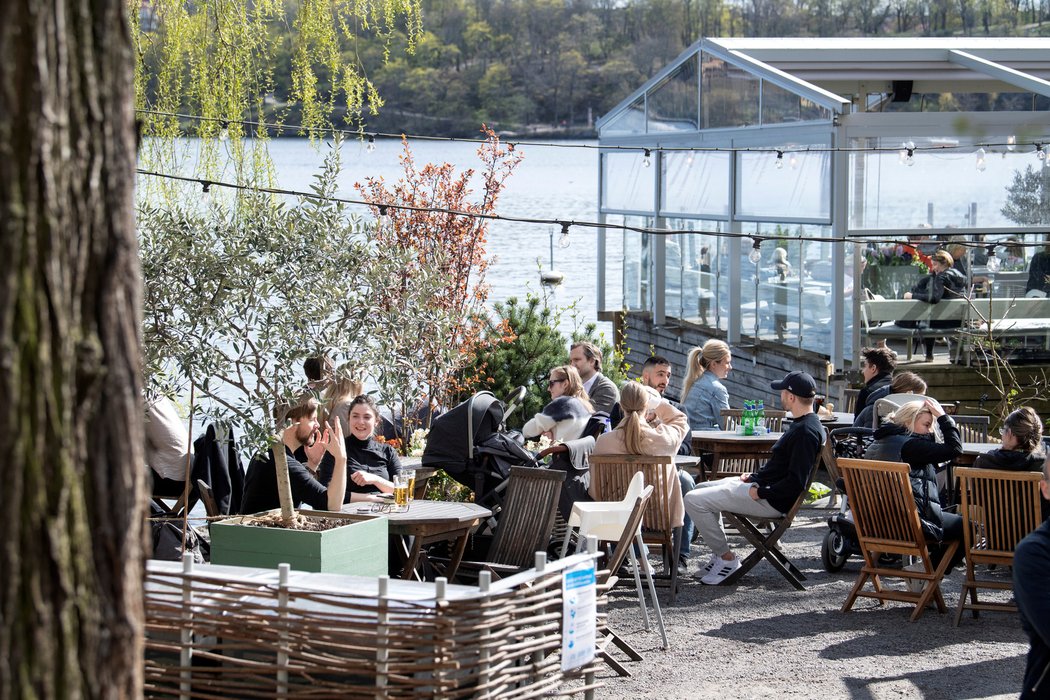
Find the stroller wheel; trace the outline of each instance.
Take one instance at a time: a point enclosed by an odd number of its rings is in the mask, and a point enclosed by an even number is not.
[[[822,563],[826,571],[833,573],[840,571],[844,566],[848,558],[845,540],[840,533],[833,529],[827,533],[822,543],[821,550],[821,555]]]

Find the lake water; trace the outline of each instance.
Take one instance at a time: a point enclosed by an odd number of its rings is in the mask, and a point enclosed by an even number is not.
[[[595,289],[597,276],[596,233],[594,229],[571,228],[569,248],[559,248],[560,229],[550,225],[491,221],[488,233],[488,253],[494,258],[486,277],[491,288],[490,303],[514,296],[523,299],[527,292],[540,294],[539,265],[550,268],[550,233],[554,234],[554,268],[565,274],[565,282],[553,293],[552,305],[565,306],[576,302],[581,323],[596,321]],[[521,145],[515,147],[524,157],[499,198],[497,215],[541,219],[597,221],[598,151],[592,148],[552,147]],[[370,177],[383,177],[390,186],[403,176],[399,158],[403,151],[399,140],[377,140],[375,150],[369,152],[364,144],[350,140],[343,144],[339,196],[351,199],[365,199],[353,185]],[[306,192],[328,149],[322,144],[320,151],[306,140],[285,138],[271,141],[270,152],[277,170],[278,187]],[[458,171],[481,166],[476,154],[478,144],[440,141],[410,141],[410,146],[418,169],[427,163],[452,163]],[[568,335],[573,329],[573,320],[565,318],[560,329]],[[599,324],[599,328],[608,332],[610,324]],[[366,207],[355,208],[370,217]],[[597,144],[577,141],[563,144]]]

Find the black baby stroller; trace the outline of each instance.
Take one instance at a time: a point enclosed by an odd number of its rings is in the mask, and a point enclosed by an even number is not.
[[[828,518],[829,531],[822,542],[821,557],[825,570],[831,573],[840,571],[851,556],[862,554],[852,516],[849,510],[842,479],[837,479],[836,489],[843,494],[840,503],[840,510]],[[865,450],[872,441],[874,432],[871,428],[853,427],[846,427],[832,430],[830,434],[835,452],[836,458],[863,458]]]
[[[514,411],[526,392],[524,387],[520,387],[508,400],[506,405],[489,392],[482,391],[435,419],[431,426],[422,460],[422,466],[442,469],[458,482],[474,491],[476,503],[497,512],[502,502],[502,494],[512,466],[537,467],[533,454],[524,448],[524,440],[519,432],[506,430],[505,417]]]

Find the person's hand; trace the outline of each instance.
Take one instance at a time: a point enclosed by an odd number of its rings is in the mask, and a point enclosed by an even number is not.
[[[346,460],[346,451],[345,440],[342,429],[342,424],[338,418],[331,418],[330,425],[331,437],[328,443],[327,451],[339,462]]]
[[[905,292],[902,298],[908,300],[912,299],[912,293],[910,292]]]
[[[750,473],[740,474],[740,480],[745,483],[750,481]]]
[[[756,501],[760,500],[758,493],[759,488],[757,484],[753,484],[748,493],[752,500]]]
[[[308,462],[310,466],[315,466],[319,464],[330,442],[330,431],[326,428],[323,433],[319,430],[315,430],[310,439],[305,446],[305,450]]]
[[[946,414],[943,409],[939,404],[939,403],[928,398],[925,401],[925,407],[931,411],[932,416],[936,419]]]
[[[354,483],[359,486],[375,485],[379,479],[376,475],[360,470],[356,470],[351,473],[351,478]]]

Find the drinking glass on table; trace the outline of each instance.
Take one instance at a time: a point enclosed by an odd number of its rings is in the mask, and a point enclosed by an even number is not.
[[[395,474],[393,479],[395,503],[400,509],[407,509],[409,501],[409,481],[408,476],[404,473]]]
[[[408,480],[408,501],[410,502],[414,500],[415,489],[416,485],[416,473],[414,469],[402,470],[401,474],[405,475]]]

